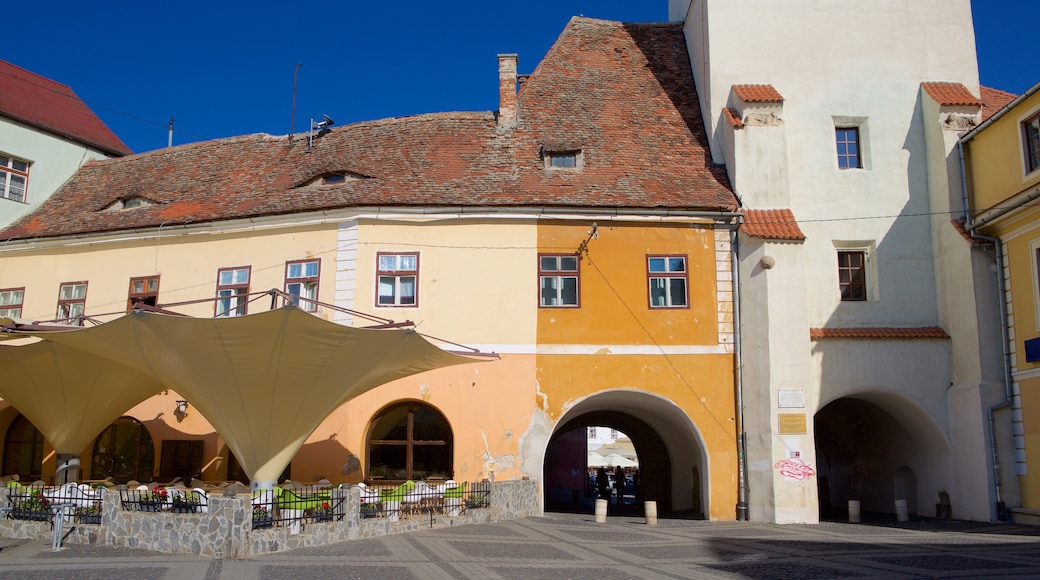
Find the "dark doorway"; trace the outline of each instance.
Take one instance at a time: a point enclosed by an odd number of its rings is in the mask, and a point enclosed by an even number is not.
[[[96,479],[112,478],[115,483],[126,483],[133,480],[143,483],[153,481],[155,455],[153,441],[146,427],[139,421],[131,417],[123,416],[111,424],[95,441],[91,470],[91,478]]]
[[[23,482],[30,482],[38,480],[42,477],[41,471],[44,446],[44,439],[41,432],[23,415],[18,415],[10,425],[5,438],[4,446],[3,475],[18,475]]]

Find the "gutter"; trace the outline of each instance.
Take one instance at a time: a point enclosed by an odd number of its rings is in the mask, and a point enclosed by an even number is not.
[[[1000,323],[1005,392],[1003,401],[988,408],[988,425],[990,441],[990,452],[993,476],[996,514],[999,521],[1007,521],[1007,510],[1002,495],[1002,482],[995,416],[997,412],[1012,406],[1012,377],[1005,281],[1004,280],[1004,257],[1002,243],[999,237],[991,237],[979,233],[975,230],[989,220],[973,222],[971,216],[965,166],[964,144],[973,136],[974,132],[982,128],[999,115],[995,115],[957,142],[961,176],[962,199],[965,215],[965,229],[972,238],[994,246],[996,268],[996,278]],[[1040,85],[1039,83],[1019,99],[1033,93]],[[1029,200],[1011,207],[1007,211],[1019,207]],[[1007,212],[989,216],[991,220]],[[1018,102],[1017,98],[1008,108]]]
[[[744,406],[743,401],[742,367],[741,348],[741,321],[739,271],[739,230],[743,222],[742,214],[735,220],[735,224],[731,229],[731,267],[733,279],[734,325],[734,361],[737,445],[738,461],[738,502],[736,508],[736,521],[748,521],[748,483],[746,453],[746,433],[744,429],[743,410]]]

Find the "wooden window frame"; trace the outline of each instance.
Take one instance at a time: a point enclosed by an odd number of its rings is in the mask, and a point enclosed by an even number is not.
[[[365,440],[366,458],[365,475],[367,481],[392,482],[414,479],[414,452],[416,447],[446,446],[447,461],[445,479],[451,479],[454,474],[454,432],[448,419],[439,409],[424,402],[416,401],[403,401],[386,406],[375,414],[370,422]],[[404,479],[373,479],[371,475],[372,469],[371,461],[373,454],[372,449],[373,445],[406,446],[405,454]],[[414,425],[414,417],[416,410],[421,407],[428,409],[437,414],[444,423],[448,433],[449,439],[445,440],[415,440]],[[406,430],[406,436],[405,440],[391,439],[373,439],[374,431],[382,419],[389,413],[400,407],[407,407]]]
[[[837,251],[838,269],[839,293],[842,302],[864,302],[868,300],[869,287],[867,278],[868,261],[867,252],[863,250],[847,249],[842,249]],[[852,263],[853,257],[858,257],[859,264]]]
[[[689,259],[687,254],[647,254],[646,259],[646,267],[648,298],[648,305],[651,310],[678,309],[690,309],[689,288]],[[683,294],[684,304],[674,304],[670,282],[666,284],[666,305],[654,305],[654,281],[659,279],[664,280],[682,279],[684,287]],[[683,271],[670,270],[670,260],[680,257],[683,261]],[[665,259],[665,271],[653,271],[652,266],[652,260]]]
[[[376,273],[375,306],[383,308],[414,308],[419,306],[419,288],[420,254],[416,252],[377,252],[376,259]],[[398,259],[394,262],[399,264],[401,257],[406,256],[414,257],[415,263],[414,269],[402,269],[386,270],[382,269],[382,257],[393,256]],[[411,303],[403,302],[400,290],[402,279],[410,277],[414,279],[414,293]],[[384,279],[393,278],[393,303],[383,302],[380,292],[380,287]]]
[[[316,312],[318,307],[317,301],[320,284],[321,262],[320,258],[309,259],[287,261],[286,264],[284,285],[283,289],[285,293],[300,297],[290,301],[306,312]],[[311,298],[290,292],[289,287],[294,284],[301,284],[301,286],[309,284],[313,284],[313,298]],[[316,263],[317,273],[313,276],[306,276],[306,264]],[[290,276],[290,270],[293,265],[301,265],[301,276]]]
[[[155,276],[133,277],[130,278],[128,294],[128,311],[132,310],[135,303],[140,302],[147,305],[154,306],[158,306],[158,299],[160,284],[160,276]],[[135,282],[141,282],[143,286],[143,290],[139,292],[134,291]],[[155,281],[155,290],[148,290],[149,282]]]
[[[836,149],[838,168],[842,170],[851,169],[863,169],[863,163],[861,135],[859,127],[840,126],[835,128]],[[855,150],[850,152],[850,148]]]
[[[251,280],[251,266],[236,266],[232,267],[218,268],[216,280],[216,298],[214,306],[214,317],[228,317],[243,316],[248,313],[248,297]],[[246,279],[245,283],[235,282],[233,277],[231,283],[221,284],[221,277],[224,272],[233,272],[246,271]],[[222,310],[221,305],[224,300],[228,300],[229,308]],[[221,292],[232,292],[222,296]],[[230,307],[232,299],[235,307]]]
[[[12,318],[21,318],[24,305],[25,287],[17,287],[13,288],[6,288],[0,289],[0,294],[9,292],[13,293],[17,292],[20,293],[20,302],[14,303],[0,305],[0,312],[0,316],[6,316]],[[17,311],[16,313],[11,311]]]
[[[1040,169],[1040,111],[1022,121],[1023,141],[1023,150],[1025,158],[1025,167],[1027,175],[1032,173]]]
[[[82,316],[85,314],[85,306],[88,282],[86,281],[78,281],[74,282],[64,282],[59,284],[59,294],[57,303],[56,320],[72,325],[83,326],[83,320]],[[68,287],[78,287],[83,286],[83,296],[80,298],[63,298],[63,290]],[[77,304],[80,308],[78,314],[73,314],[72,310]]]
[[[7,159],[0,166],[0,197],[12,201],[22,203],[27,203],[27,197],[29,186],[29,174],[31,167],[31,163],[25,160],[5,154],[0,154],[0,159]],[[22,189],[20,199],[12,197],[11,192],[11,185],[14,176],[22,177]],[[25,170],[17,169],[14,163],[20,163],[25,165]]]
[[[580,256],[573,254],[539,253],[538,257],[538,298],[539,308],[580,308],[581,298]],[[563,286],[561,281],[565,278],[574,278],[574,304],[563,303]],[[547,304],[545,300],[545,293],[544,282],[548,279],[554,279],[556,283],[555,287],[557,304]],[[556,269],[544,269],[543,260],[547,258],[555,259],[557,265]],[[562,263],[564,259],[572,259],[576,262],[573,270],[565,270]]]

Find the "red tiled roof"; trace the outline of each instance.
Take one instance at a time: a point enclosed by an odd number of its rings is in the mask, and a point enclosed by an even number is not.
[[[712,164],[689,63],[681,24],[630,24],[574,18],[526,83],[518,99],[519,125],[511,132],[497,131],[494,113],[447,113],[365,122],[338,128],[315,140],[311,154],[303,138],[287,147],[287,139],[258,134],[192,144],[87,164],[46,202],[2,233],[3,239],[49,237],[365,206],[522,206],[736,211],[737,204],[723,168]],[[553,143],[580,144],[583,166],[580,170],[545,170],[542,149]],[[132,209],[101,211],[120,199],[143,197],[156,203]],[[317,177],[334,172],[348,172],[367,177],[324,186]]]
[[[727,119],[732,126],[736,129],[742,129],[745,125],[737,112],[733,109],[729,107],[724,107],[723,111]]]
[[[955,229],[961,236],[966,241],[974,243],[976,239],[972,237],[970,233],[965,229],[965,221],[956,219],[950,219],[951,223]]]
[[[976,97],[961,83],[943,82],[923,82],[922,86],[927,93],[939,104],[945,106],[977,106],[982,105],[982,101]]]
[[[736,95],[745,102],[783,102],[783,98],[777,90],[770,84],[748,84],[746,85],[733,85],[732,88]]]
[[[791,209],[785,209],[743,210],[744,220],[741,230],[749,236],[768,239],[791,240],[804,240],[805,236],[799,227]]]
[[[984,86],[980,86],[980,93],[983,104],[982,111],[982,120],[984,121],[1003,108],[1017,97],[1015,94]]]
[[[940,327],[880,327],[878,328],[810,328],[810,336],[811,340],[830,339],[853,339],[886,340],[933,339],[948,339],[949,335]]]
[[[112,155],[125,155],[133,153],[75,94],[69,87],[23,69],[0,59],[0,115],[10,118],[93,147]]]

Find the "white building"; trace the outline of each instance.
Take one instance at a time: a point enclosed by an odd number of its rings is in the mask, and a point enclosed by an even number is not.
[[[0,60],[0,226],[6,225],[35,209],[74,174],[86,161],[122,156],[132,153],[69,87]]]
[[[817,521],[820,514],[838,516],[850,500],[860,500],[863,511],[893,513],[895,500],[906,500],[911,514],[932,516],[941,491],[949,493],[954,517],[981,520],[997,517],[987,414],[1005,399],[992,251],[974,244],[951,222],[963,216],[956,134],[981,122],[979,87],[970,0],[879,0],[869,4],[813,0],[670,0],[670,20],[682,21],[714,162],[724,164],[747,213],[739,248],[741,382],[746,443],[747,508],[750,519],[785,523]],[[1001,457],[1006,481],[1013,481],[1013,460]],[[1012,505],[1017,492],[1005,485],[1001,499]],[[1006,430],[1010,420],[997,412],[995,424]]]

